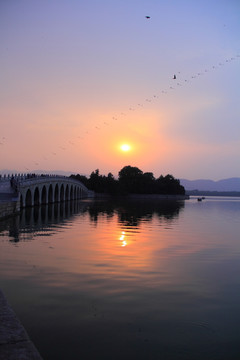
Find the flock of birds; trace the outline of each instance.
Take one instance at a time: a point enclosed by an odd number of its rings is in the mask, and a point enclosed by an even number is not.
[[[88,138],[93,132],[97,131],[101,131],[104,127],[109,126],[116,121],[120,121],[127,120],[130,114],[134,111],[142,108],[152,102],[156,101],[163,96],[181,87],[203,75],[209,72],[217,69],[235,60],[240,57],[238,53],[235,57],[228,58],[221,62],[210,67],[206,68],[202,71],[191,75],[190,77],[179,80],[182,77],[180,72],[173,74],[169,78],[170,82],[168,86],[160,90],[159,94],[154,94],[143,101],[138,103],[119,113],[101,122],[94,125],[82,134],[78,136],[74,139],[69,140],[63,145],[59,145],[59,150],[64,151],[68,150],[70,146],[78,145],[78,142]],[[52,152],[53,157],[59,154],[56,152]],[[35,161],[34,165],[38,166],[40,164]],[[44,157],[43,160],[48,160],[48,157]]]
[[[171,74],[173,76],[169,76],[170,83],[166,87],[162,88],[158,94],[153,94],[151,97],[147,98],[143,101],[131,106],[123,112],[113,116],[111,118],[107,119],[100,124],[96,124],[90,129],[84,131],[84,133],[71,140],[67,140],[65,144],[58,146],[58,150],[56,150],[47,155],[42,157],[42,160],[47,161],[52,157],[59,155],[63,151],[67,151],[69,148],[78,144],[78,142],[88,138],[92,131],[99,131],[106,126],[110,126],[114,122],[120,120],[127,119],[127,117],[131,112],[144,107],[144,105],[156,100],[174,90],[183,86],[197,78],[209,72],[217,69],[239,58],[240,58],[240,53],[230,58],[224,59],[224,61],[220,62],[194,74],[187,78],[183,78],[180,72]],[[35,161],[31,164],[27,165],[31,167],[31,168],[35,166],[37,167],[40,165],[44,167],[44,164],[40,161]],[[0,145],[4,145],[6,141],[6,137],[2,137],[0,141]],[[26,166],[25,167],[26,171],[33,170]],[[151,16],[146,15],[145,18],[149,20]]]

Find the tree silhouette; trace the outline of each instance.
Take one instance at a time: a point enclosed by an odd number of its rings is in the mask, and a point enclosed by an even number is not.
[[[118,176],[118,180],[114,179],[114,176],[109,172],[107,176],[99,174],[99,169],[97,169],[91,173],[89,179],[85,176],[81,175],[71,175],[71,177],[76,179],[80,181],[91,190],[92,190],[98,193],[105,193],[118,195],[129,194],[161,194],[178,195],[176,194],[184,195],[185,191],[184,187],[180,185],[180,181],[169,174],[165,176],[161,175],[156,180],[152,172],[148,172],[144,173],[139,168],[128,165],[124,167],[119,171]]]
[[[131,193],[136,193],[140,192],[142,179],[143,172],[139,169],[136,167],[128,166],[126,166],[120,170],[118,176],[119,174],[119,182],[120,188],[122,192]]]

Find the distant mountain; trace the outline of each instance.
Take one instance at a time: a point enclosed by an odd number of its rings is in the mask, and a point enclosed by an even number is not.
[[[240,192],[240,178],[230,178],[226,179],[223,179],[218,181],[208,180],[203,179],[195,180],[180,179],[181,186],[182,185],[183,185],[186,191],[198,190],[203,191],[208,191],[229,192],[235,191]]]

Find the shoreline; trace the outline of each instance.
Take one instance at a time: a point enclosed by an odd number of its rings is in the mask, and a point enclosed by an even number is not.
[[[0,360],[12,359],[31,360],[43,360],[33,343],[30,339],[26,331],[11,307],[8,303],[3,293],[0,288]]]
[[[115,199],[134,200],[147,200],[152,201],[165,200],[189,200],[191,196],[187,195],[180,195],[160,194],[137,194],[117,195],[113,195],[106,193],[95,193],[95,197],[93,198],[100,199],[105,199],[103,198],[110,199]]]
[[[19,201],[11,200],[13,201],[10,200],[6,201],[0,201],[0,220],[3,220],[9,217],[14,216],[20,213],[20,206]]]

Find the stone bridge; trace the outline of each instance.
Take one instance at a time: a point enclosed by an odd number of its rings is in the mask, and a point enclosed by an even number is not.
[[[93,192],[88,190],[81,182],[69,177],[54,175],[38,175],[32,174],[20,175],[13,175],[15,176],[2,177],[0,183],[0,192],[2,197],[12,201],[18,201],[21,208],[38,205],[54,203],[93,197]]]

